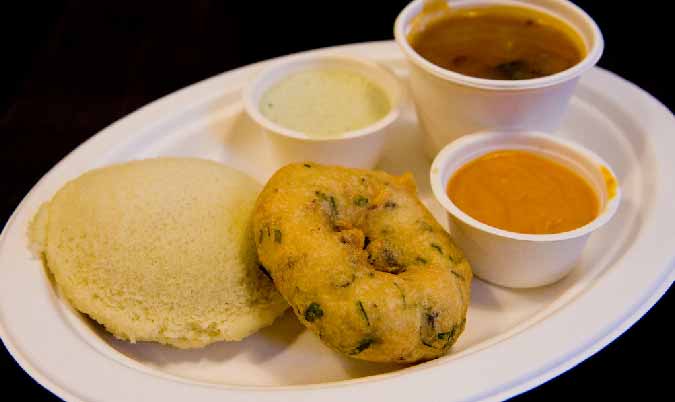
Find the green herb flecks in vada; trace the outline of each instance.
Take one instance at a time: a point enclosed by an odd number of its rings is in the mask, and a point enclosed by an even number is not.
[[[319,336],[322,341],[334,350],[359,359],[384,362],[415,362],[432,359],[447,353],[464,329],[472,276],[471,268],[462,253],[417,197],[414,183],[410,175],[396,177],[382,172],[323,166],[315,163],[287,165],[273,175],[257,200],[253,218],[254,233],[264,240],[257,242],[259,258],[272,277],[277,288],[290,304],[302,323]],[[274,229],[280,231],[279,241],[275,241]]]

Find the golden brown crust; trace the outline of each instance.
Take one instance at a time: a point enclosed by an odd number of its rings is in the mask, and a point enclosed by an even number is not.
[[[463,331],[470,294],[471,268],[462,253],[417,197],[414,181],[410,175],[395,177],[383,172],[331,167],[310,163],[289,165],[279,170],[269,181],[257,200],[253,221],[254,232],[260,260],[271,275],[279,291],[291,305],[299,319],[333,349],[359,359],[386,362],[413,362],[431,359],[445,354]]]

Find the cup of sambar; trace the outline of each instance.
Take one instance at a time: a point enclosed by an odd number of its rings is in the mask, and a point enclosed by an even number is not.
[[[558,128],[580,76],[594,66],[601,56],[604,46],[603,37],[597,25],[588,14],[567,0],[526,0],[518,1],[496,0],[415,0],[402,10],[395,23],[394,30],[396,41],[406,56],[410,69],[410,85],[420,123],[426,134],[426,150],[431,158],[449,142],[468,133],[489,129],[554,131]]]

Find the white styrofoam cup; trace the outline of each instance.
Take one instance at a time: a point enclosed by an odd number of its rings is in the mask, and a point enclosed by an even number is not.
[[[594,66],[601,56],[604,46],[603,37],[597,25],[585,12],[571,2],[564,0],[448,0],[451,8],[488,5],[514,5],[532,8],[561,19],[578,32],[586,47],[586,54],[582,61],[567,70],[545,77],[521,80],[495,80],[472,77],[442,68],[426,60],[413,49],[406,38],[414,18],[420,13],[426,0],[415,0],[402,10],[395,23],[394,32],[397,43],[407,58],[410,71],[410,86],[420,123],[426,132],[425,145],[426,152],[432,157],[446,144],[468,133],[489,129],[508,130],[537,130],[551,132],[558,128],[580,76]]]
[[[489,282],[508,287],[523,288],[547,285],[557,281],[566,275],[575,265],[591,233],[604,225],[612,218],[620,203],[621,193],[616,177],[610,166],[597,155],[577,144],[540,132],[517,131],[509,132],[487,131],[464,136],[445,146],[432,163],[430,174],[431,185],[435,197],[448,213],[450,230],[453,238],[464,252],[477,276]],[[574,170],[589,182],[599,198],[600,208],[598,216],[586,225],[571,231],[553,234],[527,234],[512,232],[490,226],[471,217],[456,206],[447,195],[447,184],[457,169],[474,159],[490,152],[506,149],[521,149],[544,155]]]
[[[380,158],[386,139],[386,128],[396,121],[400,114],[403,92],[397,78],[389,71],[373,62],[352,57],[331,55],[301,55],[279,62],[274,61],[254,78],[244,90],[243,97],[246,112],[265,131],[274,161],[279,166],[294,162],[312,161],[324,164],[361,168],[373,168]],[[319,68],[336,68],[358,73],[382,89],[388,97],[390,104],[390,110],[383,118],[361,129],[347,132],[335,137],[323,138],[310,137],[300,132],[282,126],[270,120],[261,113],[259,107],[261,97],[271,87],[290,74],[305,70]]]

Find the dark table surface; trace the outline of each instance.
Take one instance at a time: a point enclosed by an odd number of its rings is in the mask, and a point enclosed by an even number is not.
[[[75,147],[111,123],[155,99],[210,76],[254,62],[298,51],[347,43],[391,39],[393,20],[407,1],[273,2],[236,2],[197,0],[191,2],[55,1],[45,2],[16,2],[9,8],[6,3],[0,11],[2,36],[0,90],[0,170],[4,185],[0,202],[0,221],[3,225],[24,196],[42,175]],[[618,339],[578,366],[537,388],[513,399],[518,401],[559,399],[578,400],[598,399],[609,400],[637,396],[642,400],[669,399],[673,369],[664,369],[674,358],[669,329],[673,315],[673,297],[670,291],[637,323]],[[627,7],[620,2],[587,1],[576,2],[597,20],[606,38],[605,54],[599,64],[644,88],[672,109],[674,104],[672,50],[672,16],[667,10],[667,2],[644,2]],[[5,395],[15,392],[27,400],[58,400],[21,370],[4,348],[0,348],[0,361]]]

